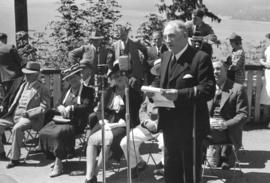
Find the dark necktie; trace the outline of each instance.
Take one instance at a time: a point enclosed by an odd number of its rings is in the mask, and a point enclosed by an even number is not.
[[[171,72],[176,65],[177,61],[175,55],[174,56],[173,54],[172,59],[170,63],[170,70]]]

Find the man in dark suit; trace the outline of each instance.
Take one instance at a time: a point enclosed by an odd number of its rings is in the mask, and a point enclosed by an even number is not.
[[[208,141],[213,144],[226,143],[230,143],[234,144],[235,148],[238,149],[242,146],[242,128],[248,116],[248,103],[246,91],[244,86],[227,79],[227,70],[223,62],[217,61],[213,63],[214,70],[214,74],[217,84],[216,88],[216,93],[214,99],[208,102],[208,106],[210,113],[210,123],[211,129],[210,133],[207,137]],[[230,169],[230,155],[232,155],[232,145],[223,145],[222,147],[220,156],[221,156],[219,164],[221,165],[222,169]]]
[[[7,35],[4,33],[0,33],[0,83],[2,84],[4,88],[4,92],[7,93],[12,83],[12,80],[16,78],[18,75],[22,75],[21,68],[21,58],[20,58],[14,45],[11,45],[7,44]]]
[[[147,52],[147,48],[142,44],[140,40],[134,40],[128,37],[129,31],[129,30],[123,27],[120,30],[119,40],[113,43],[113,46],[115,54],[115,57],[117,60],[120,55],[129,55],[132,69],[131,70],[129,81],[130,86],[133,88],[139,89],[140,87],[143,83],[146,76],[145,75],[147,68],[147,63],[146,61],[148,57]],[[140,52],[143,56],[143,60],[141,59],[140,54]]]
[[[188,44],[188,34],[184,22],[178,20],[167,22],[164,31],[163,36],[169,50],[161,56],[161,75],[160,86],[163,88],[162,93],[167,99],[174,101],[175,108],[159,108],[159,128],[163,130],[165,150],[165,183],[179,183],[186,182],[191,183],[200,181],[201,159],[202,140],[205,137],[209,130],[209,121],[207,105],[207,101],[213,98],[215,91],[215,81],[211,59],[208,54],[191,47]],[[196,130],[196,151],[193,153],[193,136],[192,133],[194,127]],[[193,165],[196,165],[196,177],[193,173]],[[193,154],[196,153],[196,161],[193,163]],[[194,122],[196,126],[192,126]]]

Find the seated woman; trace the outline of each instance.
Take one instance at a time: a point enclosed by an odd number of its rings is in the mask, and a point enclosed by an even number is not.
[[[106,160],[110,157],[119,161],[123,153],[121,150],[120,143],[121,139],[126,135],[126,131],[125,126],[126,126],[125,117],[125,84],[127,81],[126,77],[121,76],[118,63],[115,63],[112,70],[109,75],[110,79],[110,86],[107,90],[105,94],[104,99],[105,127],[105,156]],[[99,154],[98,162],[96,165],[96,158],[98,154],[99,149],[102,144],[102,132],[100,122],[98,123],[99,129],[91,135],[88,141],[87,152],[86,156],[87,162],[86,178],[85,183],[97,183],[97,177],[98,172],[102,165],[103,159],[101,151]],[[140,105],[142,98],[141,93],[130,88],[129,92],[130,106],[130,115],[131,113],[130,124],[131,128],[137,125],[136,122],[139,123],[138,117],[138,113]],[[101,107],[99,105],[97,113],[98,120],[101,121]],[[97,128],[97,126],[93,128]]]
[[[94,100],[94,89],[84,86],[81,80],[80,71],[83,69],[79,68],[74,68],[62,79],[65,80],[69,83],[70,87],[64,95],[62,96],[61,103],[56,109],[49,111],[52,119],[49,123],[40,130],[40,144],[41,150],[47,154],[47,155],[52,154],[55,156],[55,160],[53,169],[49,177],[54,177],[60,175],[63,171],[63,166],[61,160],[67,157],[67,155],[74,153],[75,141],[75,136],[83,132],[88,120],[88,115],[92,112]]]

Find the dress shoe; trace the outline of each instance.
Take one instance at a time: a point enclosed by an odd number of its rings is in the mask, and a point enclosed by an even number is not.
[[[140,162],[136,165],[137,166],[131,169],[131,174],[132,178],[137,178],[140,172],[144,171],[146,169],[147,165],[145,161],[142,161]]]
[[[69,175],[72,176],[78,176],[85,175],[85,171],[83,170],[74,170],[76,171],[71,171]]]
[[[224,170],[229,170],[230,168],[230,164],[226,162],[223,162],[221,166],[221,169]]]
[[[97,183],[97,177],[95,175],[89,180],[85,179],[85,183]]]
[[[145,170],[147,166],[147,163],[144,161],[142,161],[138,163],[136,167],[138,168],[139,172],[141,172]]]
[[[156,165],[156,169],[160,169],[164,168],[164,166],[162,162],[160,162]]]
[[[9,169],[19,165],[20,164],[19,160],[11,160],[10,163],[7,164],[6,168]]]
[[[5,161],[9,159],[7,158],[5,152],[1,152],[0,155],[0,160]]]
[[[154,175],[163,176],[164,176],[164,168],[160,168],[162,169],[155,169],[153,172]]]
[[[54,167],[51,173],[50,172],[50,176],[51,178],[59,176],[62,174],[63,174],[63,168],[61,167],[56,168],[58,167]]]

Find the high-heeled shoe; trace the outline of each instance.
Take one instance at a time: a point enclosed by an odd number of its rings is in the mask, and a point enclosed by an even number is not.
[[[63,167],[58,167],[58,169],[55,165],[52,171],[49,176],[52,178],[54,177],[61,176],[59,175],[63,174]]]
[[[98,177],[94,176],[89,180],[85,179],[85,183],[97,183],[97,178]]]

